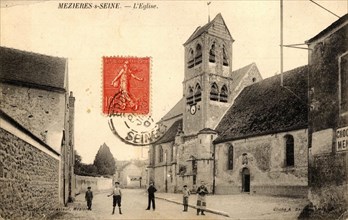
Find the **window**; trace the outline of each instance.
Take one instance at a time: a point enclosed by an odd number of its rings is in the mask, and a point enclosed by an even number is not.
[[[248,166],[248,154],[247,153],[243,153],[242,156],[242,165],[246,166],[247,164]]]
[[[163,162],[163,149],[161,145],[159,147],[159,161],[158,159],[159,163]]]
[[[153,153],[150,159],[151,159],[151,165],[154,165],[155,163],[156,155],[155,146],[151,147],[151,149],[150,156],[152,152]]]
[[[220,96],[220,102],[225,102],[225,104],[228,100],[228,91],[226,85],[223,85],[221,89]]]
[[[228,170],[232,170],[233,168],[233,146],[231,145],[229,145],[228,149],[228,153],[227,168]]]
[[[196,49],[195,61],[195,65],[197,65],[201,63],[202,63],[202,48],[200,44],[197,44]]]
[[[215,63],[215,48],[216,50],[215,42],[214,42],[211,47],[209,53],[209,62],[214,63]]]
[[[197,161],[194,157],[194,159],[192,159],[192,172],[195,176],[197,173]]]
[[[340,108],[340,112],[341,114],[348,113],[348,89],[347,84],[348,86],[348,52],[345,52],[344,54],[339,57],[339,96]]]
[[[254,76],[252,79],[252,82],[256,82],[256,78]]]
[[[192,68],[194,65],[194,53],[192,49],[189,50],[188,59],[188,64],[187,62],[188,68]]]
[[[168,161],[168,150],[166,150],[164,154],[164,158],[163,160],[166,164]]]
[[[189,89],[187,99],[187,103],[188,105],[192,105],[194,102],[193,97],[194,95],[192,87],[189,87]]]
[[[171,161],[174,161],[174,155],[176,151],[176,147],[173,145],[171,149]]]
[[[227,53],[226,52],[225,46],[223,46],[223,65],[225,66],[229,66]]]
[[[210,96],[210,100],[217,101],[219,100],[219,90],[217,84],[214,82],[211,86]]]
[[[194,102],[196,103],[200,101],[201,101],[201,88],[199,84],[197,83],[196,85],[194,97]]]
[[[285,164],[287,167],[290,166],[294,166],[294,139],[292,135],[287,135],[285,136],[286,150],[286,159]]]

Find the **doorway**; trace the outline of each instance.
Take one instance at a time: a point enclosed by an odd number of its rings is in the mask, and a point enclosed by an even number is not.
[[[242,192],[250,192],[250,173],[248,168],[243,168],[242,173]]]

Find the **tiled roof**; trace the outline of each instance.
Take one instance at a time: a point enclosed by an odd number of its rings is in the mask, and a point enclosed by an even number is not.
[[[308,69],[306,65],[283,73],[284,83],[284,87],[280,87],[280,75],[271,77],[246,87],[237,98],[234,103],[222,119],[216,129],[219,135],[214,142],[219,143],[226,141],[254,136],[274,133],[304,128],[308,127],[307,110],[307,102],[308,104],[307,91],[308,86],[307,79]]]
[[[173,141],[174,141],[177,134],[179,128],[181,128],[182,130],[183,119],[178,119],[180,120],[175,121],[173,125],[169,128],[162,138],[158,140],[155,144],[159,144],[166,143]]]
[[[2,82],[13,83],[35,87],[49,89],[58,89],[62,90],[66,89],[65,85],[66,59],[33,53],[5,47],[0,47],[0,81]]]
[[[161,121],[165,121],[179,115],[183,113],[183,106],[184,98],[181,98],[176,104],[166,115],[161,118]]]
[[[196,29],[186,42],[183,44],[185,45],[201,35],[209,29],[218,17],[221,17],[222,21],[223,19],[221,13],[219,13],[214,19],[203,26],[201,28],[200,26],[196,28]],[[231,35],[228,29],[227,30],[228,32],[230,36],[231,36]]]
[[[236,87],[244,76],[250,71],[253,66],[255,66],[257,68],[255,63],[252,63],[248,65],[236,70],[232,71],[231,77],[233,80],[232,88],[236,88]]]

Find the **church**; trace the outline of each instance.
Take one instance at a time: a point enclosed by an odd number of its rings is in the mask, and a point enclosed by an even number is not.
[[[220,194],[251,193],[284,195],[295,194],[301,196],[307,192],[308,183],[307,176],[307,142],[308,137],[307,104],[307,66],[301,67],[284,73],[284,87],[280,87],[280,75],[263,80],[255,62],[234,71],[233,66],[233,46],[234,40],[221,14],[218,14],[215,18],[203,26],[196,29],[184,44],[185,50],[185,67],[183,85],[183,97],[178,102],[158,123],[166,126],[168,130],[160,140],[149,147],[149,179],[154,182],[159,191],[166,192],[176,192],[181,190],[183,185],[187,185],[193,191],[203,180],[211,193]]]

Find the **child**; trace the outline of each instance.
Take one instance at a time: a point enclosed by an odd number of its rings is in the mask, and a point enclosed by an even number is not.
[[[85,199],[87,202],[87,204],[88,210],[91,210],[93,197],[93,192],[91,191],[91,187],[89,187],[91,186],[87,187],[87,190],[85,194]]]
[[[110,195],[108,195],[108,197],[112,195],[113,195],[113,209],[112,214],[114,214],[115,210],[116,203],[118,205],[119,209],[119,214],[122,214],[121,209],[121,200],[122,196],[121,189],[119,186],[119,182],[115,182],[115,187]]]
[[[204,181],[201,181],[201,186],[198,187],[197,192],[197,214],[198,216],[201,211],[201,215],[205,215],[204,212],[206,208],[206,194],[208,194],[208,191],[205,185]]]
[[[188,210],[188,199],[190,195],[190,191],[191,190],[187,189],[187,185],[184,185],[183,188],[183,200],[184,210],[182,211],[187,212]]]

